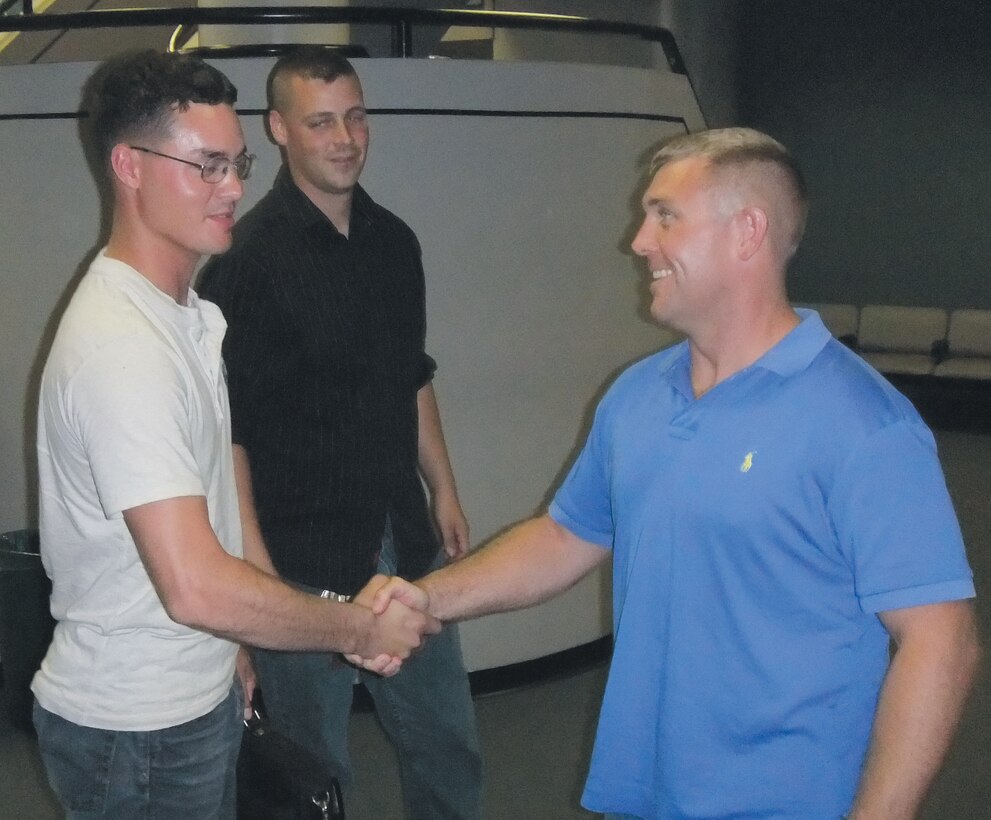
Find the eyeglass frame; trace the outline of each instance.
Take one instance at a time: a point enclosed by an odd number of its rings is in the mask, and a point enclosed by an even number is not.
[[[131,149],[169,159],[197,168],[200,172],[201,179],[208,184],[219,184],[227,175],[229,169],[233,167],[237,178],[242,181],[249,178],[256,155],[246,151],[231,159],[223,155],[210,157],[206,163],[200,163],[163,153],[143,146],[129,145]],[[206,178],[207,168],[211,162],[221,162],[225,164],[224,169],[220,177],[212,181]],[[239,163],[245,168],[242,173]]]

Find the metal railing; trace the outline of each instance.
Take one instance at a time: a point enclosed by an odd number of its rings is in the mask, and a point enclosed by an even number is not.
[[[32,15],[34,12],[34,8],[32,0],[0,0],[0,16]]]
[[[663,27],[554,14],[465,10],[430,10],[395,7],[332,7],[298,6],[262,8],[254,7],[171,8],[96,10],[68,13],[33,14],[32,0],[3,0],[4,7],[23,3],[23,13],[0,15],[0,32],[59,31],[100,28],[163,26],[298,24],[378,24],[391,29],[391,52],[394,57],[413,57],[413,29],[418,26],[455,26],[620,36],[660,44],[671,72],[687,74],[679,49],[671,32]]]

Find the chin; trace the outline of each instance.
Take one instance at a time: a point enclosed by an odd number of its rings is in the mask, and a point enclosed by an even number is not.
[[[349,194],[354,190],[357,180],[350,181],[348,180],[328,180],[322,189],[325,193],[339,196]]]
[[[223,236],[209,243],[203,243],[207,246],[202,252],[203,255],[212,255],[221,253],[229,249],[233,241],[232,234],[228,233]]]
[[[663,305],[651,304],[649,312],[655,323],[665,328],[685,335],[686,331],[682,325],[684,324],[679,322],[676,315],[670,310],[665,310]]]
[[[663,304],[658,304],[656,300],[654,300],[649,307],[649,312],[653,319],[657,322],[666,324],[671,319]]]

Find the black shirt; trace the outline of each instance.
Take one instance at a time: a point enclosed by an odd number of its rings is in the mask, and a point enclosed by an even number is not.
[[[208,262],[200,277],[199,294],[219,305],[229,325],[223,348],[231,400],[233,439],[248,451],[259,521],[275,566],[286,579],[347,594],[356,593],[373,574],[388,513],[399,557],[399,574],[417,578],[439,550],[418,471],[417,391],[433,377],[434,362],[425,352],[425,290],[420,248],[412,229],[356,186],[348,236],[344,237],[295,184],[283,166],[270,192],[236,224],[232,249]]]

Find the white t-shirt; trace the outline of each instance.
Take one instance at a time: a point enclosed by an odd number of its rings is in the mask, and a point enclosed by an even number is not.
[[[52,611],[58,622],[54,640],[31,687],[42,707],[80,725],[114,730],[147,731],[178,725],[208,713],[226,696],[233,680],[235,644],[174,622],[165,612],[122,517],[122,511],[150,502],[184,496],[206,496],[212,526],[227,553],[242,556],[242,540],[233,470],[228,399],[220,349],[227,324],[216,306],[189,292],[188,306],[181,306],[128,265],[105,256],[102,250],[80,283],[62,319],[42,377],[38,423],[41,546],[44,565],[53,582]]]

